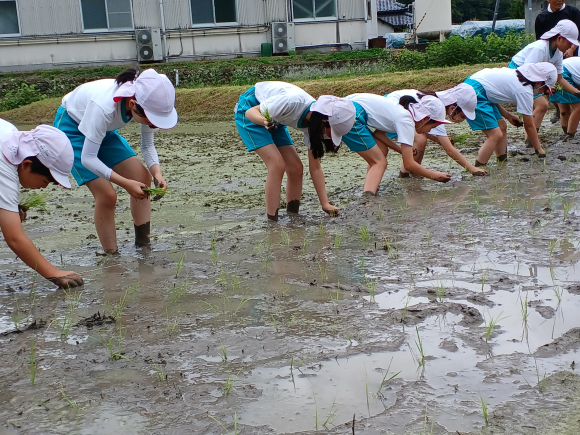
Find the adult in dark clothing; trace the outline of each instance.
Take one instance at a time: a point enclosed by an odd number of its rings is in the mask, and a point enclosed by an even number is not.
[[[536,39],[539,40],[543,34],[554,28],[559,21],[566,19],[573,21],[580,31],[580,11],[578,8],[565,4],[565,0],[547,0],[548,7],[537,16],[535,23],[535,29]],[[566,58],[578,55],[578,47],[573,45],[570,49],[563,53],[563,57]],[[558,104],[555,105],[556,110],[551,119],[551,123],[557,123],[560,119],[560,112]]]
[[[540,39],[543,34],[554,28],[559,21],[566,19],[573,21],[577,26],[580,32],[580,11],[578,8],[568,5],[566,5],[564,0],[546,0],[549,4],[548,8],[540,13],[537,17],[535,23],[535,29],[536,39]],[[569,50],[564,53],[564,58],[573,56],[578,47],[572,46]]]

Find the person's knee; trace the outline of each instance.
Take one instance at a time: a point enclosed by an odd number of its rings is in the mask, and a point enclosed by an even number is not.
[[[491,141],[497,142],[501,140],[504,136],[507,130],[507,125],[504,123],[499,123],[499,127],[487,131],[487,138]],[[503,129],[502,127],[503,124]]]
[[[539,98],[538,97],[537,102],[535,109],[536,109],[538,113],[546,113],[549,107],[549,105],[548,100],[547,102],[545,98]]]
[[[151,185],[152,177],[151,173],[143,166],[141,166],[141,168],[136,175],[136,181],[138,181],[148,186],[150,186]]]
[[[111,185],[111,187],[98,192],[95,196],[95,200],[98,207],[105,208],[114,209],[116,205],[117,199],[117,195],[115,190]]]
[[[297,176],[302,177],[303,175],[303,165],[300,159],[295,159],[290,162],[286,162],[285,166],[285,170],[288,175],[291,176]]]
[[[499,123],[499,129],[498,134],[501,136],[505,136],[503,135],[507,134],[507,124],[505,121]]]
[[[267,164],[268,173],[270,174],[274,174],[282,176],[284,173],[286,169],[286,164],[283,159],[281,155],[279,155],[269,160]]]

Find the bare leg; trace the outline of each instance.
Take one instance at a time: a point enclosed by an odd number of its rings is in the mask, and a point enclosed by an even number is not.
[[[560,118],[561,126],[564,132],[566,133],[568,132],[568,128],[570,115],[572,109],[570,104],[560,104],[559,102],[558,106],[560,107]]]
[[[495,128],[483,131],[487,138],[481,147],[479,151],[478,156],[476,162],[476,166],[481,165],[485,165],[488,161],[494,151],[497,151],[498,145],[502,140],[503,134],[499,126]]]
[[[495,153],[498,158],[507,155],[507,125],[506,120],[502,119],[498,120],[499,128],[501,132],[502,136],[500,140],[496,146]]]
[[[534,122],[537,129],[540,128],[544,117],[549,107],[549,102],[544,96],[534,99],[533,112]]]
[[[303,184],[303,165],[298,155],[294,146],[284,146],[277,149],[285,162],[285,171],[287,176],[286,195],[287,211],[293,213],[298,213],[302,194]]]
[[[571,111],[568,121],[567,126],[568,126],[567,133],[571,135],[576,134],[580,120],[580,104],[572,104],[574,105],[570,105]]]
[[[285,169],[285,162],[277,147],[273,143],[257,149],[256,152],[264,162],[267,168],[268,172],[265,185],[265,191],[266,209],[269,220],[277,220],[281,193],[281,185]]]
[[[115,209],[117,198],[116,192],[111,183],[107,180],[103,178],[98,178],[87,183],[87,186],[95,199],[95,203],[94,220],[97,233],[102,246],[105,252],[110,253],[114,253],[118,251],[115,222]]]
[[[377,145],[367,150],[359,152],[358,153],[368,164],[367,174],[364,185],[364,192],[371,192],[376,195],[378,189],[382,180],[382,178],[387,167],[387,161],[383,152]]]
[[[119,163],[112,168],[118,174],[126,178],[139,181],[148,186],[152,185],[151,184],[152,177],[150,173],[140,161],[137,157],[132,157]],[[151,203],[149,199],[143,200],[138,200],[132,197],[131,196],[130,204],[133,221],[136,226],[138,226],[151,221]]]

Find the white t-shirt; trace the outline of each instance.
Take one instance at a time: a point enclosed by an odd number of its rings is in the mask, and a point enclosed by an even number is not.
[[[523,66],[525,64],[545,62],[551,63],[556,67],[558,75],[563,73],[563,53],[557,48],[552,57],[550,53],[550,41],[546,40],[538,40],[529,44],[519,52],[513,56],[512,61],[519,66]]]
[[[533,98],[534,98],[532,86],[523,86],[517,77],[516,70],[507,68],[493,68],[489,69],[484,69],[472,75],[470,78],[480,83],[485,90],[489,101],[494,104],[517,104],[517,111],[524,115],[532,115],[533,109]]]
[[[19,180],[17,166],[10,163],[0,151],[0,208],[12,212],[18,212],[19,196]],[[7,121],[0,119],[0,144],[2,141],[4,136],[9,133],[14,131],[18,131],[16,127]]]
[[[389,98],[379,95],[367,93],[359,93],[350,95],[345,98],[357,103],[362,106],[366,113],[368,118],[367,125],[378,130],[393,133],[397,133],[398,141],[402,144],[413,146],[415,131],[415,123],[410,112],[402,107],[395,98]]]
[[[571,57],[563,60],[563,65],[569,72],[575,84],[580,84],[580,57]]]
[[[304,114],[316,100],[306,92],[300,88],[292,84],[276,81],[269,81],[265,82],[260,82],[255,85],[255,94],[256,98],[260,104],[260,110],[263,115],[268,111],[269,116],[274,120],[283,125],[292,127],[304,132],[304,142],[309,148],[310,142],[307,128],[298,127],[298,124]]]
[[[401,97],[406,96],[410,96],[414,97],[417,101],[421,101],[418,95],[419,91],[411,89],[401,90],[392,92],[388,94],[387,98],[391,98],[395,99],[398,104]],[[431,130],[429,134],[436,136],[441,136],[446,137],[448,136],[446,130],[445,126],[443,124],[439,124],[439,125]]]

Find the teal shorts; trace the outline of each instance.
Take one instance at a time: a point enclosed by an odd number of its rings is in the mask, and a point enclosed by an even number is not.
[[[474,120],[466,119],[472,130],[490,130],[499,127],[498,120],[503,119],[496,104],[489,102],[484,88],[480,83],[468,77],[465,81],[465,83],[473,87],[477,96],[477,104],[475,112],[476,116]]]
[[[560,90],[553,93],[553,94],[549,99],[551,102],[565,104],[576,104],[580,103],[580,99],[574,95],[564,90]],[[580,86],[574,82],[571,75],[569,71],[565,66],[562,77],[568,81],[573,87],[579,88]]]
[[[519,66],[512,60],[511,59],[509,66],[508,64],[508,68],[513,69],[517,69]],[[534,100],[535,99],[539,98],[543,96],[542,94],[537,94],[539,95],[534,96]],[[550,97],[550,101],[552,101],[551,99]]]
[[[260,104],[255,96],[255,87],[251,87],[250,89],[240,96],[235,109],[235,120],[237,128],[242,140],[246,146],[248,151],[253,151],[273,143],[278,147],[294,145],[286,126],[280,125],[275,131],[270,132],[263,126],[257,125],[246,118],[245,113],[247,110]]]
[[[368,125],[368,117],[366,111],[358,103],[353,102],[356,112],[356,116],[354,125],[350,131],[342,137],[343,141],[349,148],[353,152],[360,152],[365,151],[375,146],[376,142]]]
[[[81,162],[82,149],[84,145],[85,137],[78,129],[78,124],[68,114],[65,108],[60,106],[54,119],[53,126],[64,132],[69,139],[72,145],[74,153],[74,164],[71,172],[76,181],[79,186],[98,178],[98,176],[83,166]],[[127,159],[136,155],[127,141],[115,130],[106,133],[97,156],[107,167],[112,168],[119,163]]]

